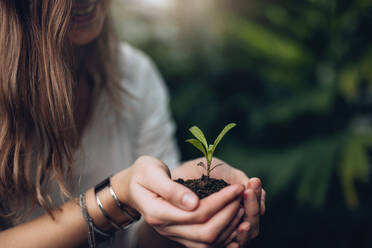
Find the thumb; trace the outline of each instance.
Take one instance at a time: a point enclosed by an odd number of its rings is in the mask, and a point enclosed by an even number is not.
[[[199,203],[199,199],[197,195],[188,188],[176,182],[171,179],[168,167],[160,161],[159,166],[153,169],[152,173],[145,173],[151,177],[144,180],[143,184],[147,189],[160,196],[165,200],[175,206],[184,210],[191,211],[198,207]]]

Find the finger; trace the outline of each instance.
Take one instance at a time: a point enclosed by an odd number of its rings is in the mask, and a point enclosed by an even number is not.
[[[160,196],[167,201],[173,205],[182,209],[190,211],[195,209],[199,203],[199,199],[196,194],[186,187],[182,185],[171,180],[170,175],[169,169],[159,160],[156,166],[149,168],[150,172],[145,174],[143,179],[140,182],[141,185],[147,189]]]
[[[236,216],[235,217],[227,227],[227,228],[222,231],[221,234],[218,235],[218,240],[217,238],[216,244],[225,244],[223,247],[227,246],[225,245],[227,244],[231,242],[232,241],[228,242],[229,239],[231,239],[232,233],[235,231],[235,234],[238,225],[244,215],[245,211],[244,208],[240,208]]]
[[[190,212],[178,208],[167,201],[158,195],[139,185],[135,185],[133,190],[135,195],[135,202],[136,208],[141,214],[146,222],[152,226],[157,225],[168,223],[176,223],[186,218]]]
[[[151,225],[170,223],[195,224],[204,223],[210,219],[214,215],[232,201],[239,196],[241,196],[244,189],[242,185],[232,185],[224,188],[220,191],[209,196],[200,201],[200,204],[198,208],[192,212],[183,210],[176,207],[157,195],[138,185],[134,190],[136,193],[136,201],[139,202],[137,208],[145,218],[145,221]]]
[[[206,223],[200,224],[178,225],[167,226],[162,230],[169,235],[175,237],[181,237],[192,241],[205,243],[208,244],[212,244],[216,241],[218,236],[228,225],[236,215],[239,208],[241,200],[239,196],[238,198],[230,203],[224,208],[218,212],[211,218]]]
[[[260,218],[259,217],[259,210],[260,212],[259,205],[259,201],[257,200],[255,192],[251,189],[247,189],[244,193],[244,205],[246,213],[245,217],[245,221],[247,221],[251,222],[251,220]]]
[[[169,237],[170,239],[175,241],[188,248],[210,248],[211,246],[207,244],[201,242],[197,242],[185,239],[184,239],[177,237]]]
[[[254,190],[254,191],[256,195],[257,199],[261,199],[262,185],[262,183],[260,179],[255,177],[250,179],[249,180],[247,189],[251,189]],[[260,205],[260,200],[259,203]]]
[[[233,242],[231,243],[227,246],[225,247],[228,248],[239,248],[239,244],[237,242]]]
[[[249,182],[249,178],[248,177],[244,172],[240,170],[236,170],[235,172],[237,179],[238,177],[239,183],[241,183],[246,186],[247,186],[248,182]]]
[[[266,210],[266,191],[263,189],[262,189],[260,209],[260,214],[263,215],[265,214]]]
[[[262,195],[264,191],[262,188],[262,183],[260,179],[258,178],[251,178],[248,184],[247,188],[254,190],[255,193],[258,200],[259,207],[260,211],[260,215],[263,215],[265,211],[265,200],[263,200],[263,195]]]
[[[251,226],[249,222],[244,222],[240,224],[237,230],[237,241],[240,246],[243,247],[247,246],[252,238],[252,235]]]
[[[247,189],[244,193],[244,203],[246,214],[244,219],[244,223],[240,224],[239,228],[238,229],[238,236],[239,244],[242,245],[246,245],[246,244],[250,239],[254,238],[258,235],[259,231],[259,214],[260,208],[258,202],[259,202],[256,197],[256,193],[250,188],[251,189]]]
[[[204,227],[207,231],[212,230],[216,235],[220,234],[223,230],[227,228],[229,223],[231,223],[232,219],[238,214],[238,210],[239,210],[241,206],[240,207],[241,198],[239,197],[230,204],[218,213],[211,218],[206,224]],[[216,236],[214,240],[216,240]],[[210,235],[213,236],[213,234]]]
[[[251,224],[249,222],[243,221],[245,222],[240,223],[239,227],[237,228],[238,232],[238,235],[243,232],[247,232],[251,231]]]
[[[218,192],[212,194],[205,198],[200,201],[200,205],[198,209],[194,211],[195,215],[190,218],[194,221],[199,223],[203,223],[207,221],[218,212],[234,200],[235,202],[238,197],[240,200],[243,195],[244,189],[243,185],[238,184],[234,184],[224,188]]]
[[[223,174],[222,176],[224,180],[230,184],[242,184],[246,187],[248,183],[249,179],[246,174],[242,171],[234,168],[228,165],[225,165],[231,168],[231,172]]]
[[[226,239],[223,245],[223,247],[225,247],[229,246],[230,242],[231,244],[236,237],[237,239],[237,232],[238,234],[237,230],[234,230],[230,235],[228,238],[229,239]]]

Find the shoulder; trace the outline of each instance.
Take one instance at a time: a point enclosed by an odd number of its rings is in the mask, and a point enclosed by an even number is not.
[[[163,98],[163,97],[167,98],[168,92],[167,88],[157,68],[153,62],[148,55],[138,49],[127,43],[120,43],[119,68],[120,72],[121,84],[122,88],[131,95],[138,99],[142,99],[147,97],[147,96],[151,95]]]
[[[139,96],[144,93],[144,92],[149,85],[153,83],[153,80],[149,80],[146,78],[154,76],[150,74],[158,74],[157,70],[154,64],[150,58],[143,52],[127,43],[120,43],[119,67],[122,87],[128,92],[138,97]]]
[[[127,77],[129,73],[131,76],[135,76],[136,72],[138,72],[144,69],[150,65],[152,63],[149,57],[144,53],[138,49],[129,44],[130,43],[122,42],[124,43],[120,43],[119,48],[119,61],[121,68],[120,67],[121,72],[127,75]]]

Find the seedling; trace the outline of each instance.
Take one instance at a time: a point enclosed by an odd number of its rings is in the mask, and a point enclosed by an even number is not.
[[[217,167],[223,164],[224,163],[220,163],[211,168],[212,160],[214,152],[217,146],[220,142],[226,133],[231,129],[237,125],[235,123],[231,123],[227,125],[224,128],[215,140],[213,144],[208,144],[204,134],[203,133],[200,129],[196,126],[191,127],[189,130],[193,135],[196,139],[191,139],[185,140],[190,143],[200,151],[202,152],[205,157],[207,162],[207,163],[206,167],[203,162],[198,163],[197,165],[202,167],[206,170],[207,174],[206,176],[209,180],[210,172],[213,170]]]

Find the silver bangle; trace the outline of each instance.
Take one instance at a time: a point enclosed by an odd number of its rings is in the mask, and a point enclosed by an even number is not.
[[[111,184],[109,189],[112,196],[113,197],[116,204],[120,209],[130,220],[123,228],[125,230],[132,226],[133,224],[139,220],[141,216],[140,215],[137,219],[135,218],[131,215],[129,213],[119,201],[112,187]]]
[[[125,227],[123,228],[116,224],[112,219],[107,213],[104,208],[98,196],[98,194],[95,194],[96,200],[97,203],[102,213],[111,226],[113,226],[115,229],[120,230],[125,230]]]
[[[112,235],[109,233],[103,231],[95,225],[94,221],[93,220],[90,216],[87,210],[86,203],[86,197],[85,193],[82,194],[81,195],[80,193],[79,202],[84,219],[87,225],[88,233],[88,242],[89,248],[95,248],[96,246],[97,240],[99,241],[98,242],[106,240],[110,238],[112,242]],[[96,239],[96,234],[98,234],[98,235]]]
[[[109,187],[110,192],[113,197],[116,204],[122,211],[125,208],[120,203],[116,195],[111,186],[110,180],[110,176],[95,186],[94,191],[96,199],[97,204],[99,207],[102,213],[111,226],[118,230],[125,230],[135,222],[135,220],[138,220],[140,217],[136,219],[131,215],[125,210],[126,215],[129,217],[130,221],[124,226],[120,226],[114,222],[112,218],[108,215],[103,206],[98,196],[98,192],[102,190],[107,187]]]
[[[109,189],[110,193],[119,209],[127,216],[130,218],[131,222],[130,224],[132,224],[132,222],[138,221],[141,217],[140,215],[136,217],[135,217],[129,213],[122,203],[121,204],[119,200],[115,193],[111,184],[111,180],[110,182]]]
[[[84,218],[88,221],[89,225],[90,223],[94,231],[97,232],[97,233],[105,238],[109,238],[113,235],[102,230],[98,227],[95,224],[93,220],[89,214],[87,210],[86,203],[86,197],[85,193],[80,195],[80,201],[83,213]]]
[[[88,234],[88,244],[90,248],[94,248],[96,247],[95,240],[94,231],[92,223],[92,220],[89,215],[87,211],[86,204],[85,194],[80,194],[79,200],[79,204],[81,208],[82,213],[87,226]]]

